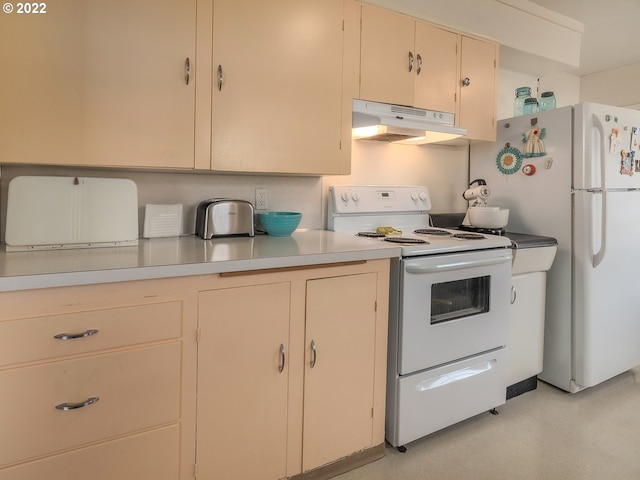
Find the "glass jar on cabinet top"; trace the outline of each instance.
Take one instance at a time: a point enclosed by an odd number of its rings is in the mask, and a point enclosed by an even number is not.
[[[527,98],[524,102],[523,110],[523,114],[526,115],[528,114],[537,113],[539,110],[537,99],[533,98]]]
[[[515,90],[514,109],[514,116],[518,116],[523,115],[524,103],[527,98],[531,98],[531,87],[520,87]]]
[[[553,91],[548,91],[542,93],[540,97],[539,106],[539,111],[544,111],[554,109],[556,108],[556,100]]]

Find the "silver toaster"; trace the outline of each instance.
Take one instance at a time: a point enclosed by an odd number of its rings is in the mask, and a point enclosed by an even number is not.
[[[254,236],[254,207],[250,202],[242,200],[237,200],[221,198],[213,198],[201,202],[197,207],[196,218],[196,235],[204,239],[210,239],[214,237],[229,236]]]

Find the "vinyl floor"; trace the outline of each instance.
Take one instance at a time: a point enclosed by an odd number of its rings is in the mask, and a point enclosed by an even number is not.
[[[499,415],[484,413],[408,444],[406,453],[401,453],[388,445],[385,458],[338,476],[336,480],[521,480],[640,480],[640,366],[599,385],[574,394],[570,394],[539,381],[538,388],[508,400],[505,405],[498,407]]]

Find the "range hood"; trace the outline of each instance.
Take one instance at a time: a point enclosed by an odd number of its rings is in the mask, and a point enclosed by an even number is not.
[[[411,144],[423,144],[450,140],[467,134],[466,130],[454,126],[456,116],[452,113],[441,112],[376,102],[354,99],[352,109],[352,138],[357,139],[362,139]]]

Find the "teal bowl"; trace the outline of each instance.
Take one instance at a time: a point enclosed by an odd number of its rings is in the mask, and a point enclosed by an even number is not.
[[[302,217],[302,213],[290,212],[260,212],[259,215],[260,221],[264,229],[270,236],[281,237],[286,237],[291,235],[299,225]]]

